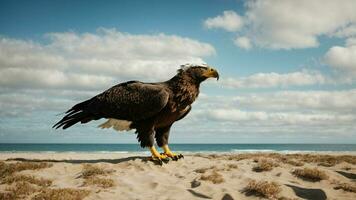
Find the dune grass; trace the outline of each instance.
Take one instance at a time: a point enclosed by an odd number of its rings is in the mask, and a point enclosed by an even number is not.
[[[294,159],[287,159],[284,161],[283,162],[293,166],[303,166],[304,164],[304,162]]]
[[[37,170],[51,167],[53,165],[48,163],[43,162],[39,163],[33,162],[22,162],[10,163],[0,162],[0,177],[2,178],[13,173],[22,171],[27,170]]]
[[[204,173],[208,171],[210,169],[216,169],[216,167],[214,166],[210,166],[212,167],[207,167],[195,169],[194,172],[199,173]]]
[[[106,170],[96,166],[87,164],[86,165],[85,164],[81,173],[81,177],[83,178],[87,178],[100,175],[107,175],[113,172],[114,171],[108,170]]]
[[[306,168],[306,167],[302,169],[296,169],[292,171],[292,174],[296,176],[305,180],[312,181],[314,182],[323,180],[328,179],[328,177],[325,172],[320,170],[316,168]]]
[[[113,180],[108,178],[88,177],[90,178],[85,179],[83,185],[86,186],[91,185],[95,185],[102,188],[109,188],[114,186],[115,185]]]
[[[32,194],[37,191],[37,188],[33,186],[33,185],[29,183],[24,181],[19,181],[21,182],[16,182],[14,185],[10,186],[5,189],[6,192],[0,194],[0,199],[4,199],[5,200],[10,199],[8,200],[19,199],[23,199],[29,195]]]
[[[225,181],[222,175],[215,170],[213,171],[209,174],[203,174],[200,179],[206,181],[210,181],[215,184],[219,184],[224,182]]]
[[[276,199],[281,190],[279,185],[278,184],[274,182],[262,181],[251,180],[248,184],[243,190],[243,191],[246,195],[250,195],[259,196],[270,199]]]
[[[83,170],[82,171],[81,176],[84,180],[83,185],[86,186],[91,185],[95,185],[99,187],[105,188],[109,188],[114,186],[115,184],[113,180],[108,178],[100,177],[101,176],[105,176],[112,173],[114,171],[110,170],[106,170],[99,167],[98,166],[90,165],[89,166],[88,164],[83,166]]]
[[[229,163],[231,164],[227,164],[228,169],[238,169],[238,165],[237,164]]]
[[[258,160],[256,165],[252,168],[253,171],[258,172],[266,171],[270,171],[274,168],[272,167],[278,166],[278,164],[273,162],[273,161],[265,159],[261,159],[259,160]]]
[[[0,183],[9,185],[11,186],[6,187],[4,192],[0,193],[0,199],[6,200],[9,199],[22,199],[38,191],[39,187],[47,187],[51,185],[52,181],[47,179],[39,178],[34,177],[34,176],[18,174],[16,173],[26,170],[38,170],[50,167],[52,166],[52,164],[44,163],[26,162],[22,162],[10,163],[0,162]]]
[[[11,184],[15,182],[26,182],[40,186],[45,187],[47,187],[51,185],[52,183],[52,181],[47,179],[39,178],[33,177],[35,176],[23,175],[12,174],[5,177],[1,180],[1,184]]]
[[[335,185],[334,189],[338,190],[341,189],[348,192],[356,193],[356,184],[354,183],[355,184],[345,183],[338,183],[336,187]]]
[[[56,189],[46,188],[42,188],[44,189],[41,189],[40,193],[35,195],[32,199],[33,200],[75,200],[79,200],[83,199],[90,194],[90,191],[81,189],[64,188]]]
[[[6,188],[4,193],[0,193],[0,200],[24,199],[45,200],[43,199],[60,200],[79,200],[84,198],[89,195],[90,191],[89,190],[66,188],[49,188],[52,184],[52,180],[49,180],[28,175],[16,174],[18,172],[25,170],[37,170],[52,166],[46,163],[32,163],[28,162],[20,163],[4,163],[0,163],[2,180],[1,178],[1,184],[13,184]],[[92,165],[84,165],[81,177],[84,178],[84,185],[96,185],[103,188],[108,188],[114,186],[114,181],[111,179],[97,177],[100,176],[104,176],[109,174],[113,171],[103,169],[99,167]]]
[[[284,163],[293,164],[297,164],[292,162],[288,163],[289,160],[293,160],[296,162],[301,162],[294,166],[297,166],[302,163],[306,162],[307,163],[315,163],[323,166],[327,166],[329,167],[344,162],[355,165],[356,163],[356,156],[352,155],[334,155],[312,154],[289,154],[267,153],[252,153],[250,154],[225,155],[228,160],[234,160],[238,161],[248,159],[254,159],[258,160],[260,158],[265,158],[274,159],[280,161]]]

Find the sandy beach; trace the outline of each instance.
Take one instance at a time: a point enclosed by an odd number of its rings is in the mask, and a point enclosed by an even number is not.
[[[153,161],[149,161],[146,156],[136,154],[108,153],[0,153],[0,161],[1,182],[0,189],[0,199],[139,199],[262,199],[356,199],[356,156],[351,154],[347,155],[305,154],[251,153],[237,154],[190,154],[177,161],[170,161],[162,166]]]

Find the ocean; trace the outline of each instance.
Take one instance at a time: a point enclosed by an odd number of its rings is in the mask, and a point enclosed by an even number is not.
[[[170,144],[170,148],[175,152],[210,153],[244,152],[274,152],[287,153],[310,152],[356,152],[356,144]],[[78,152],[113,153],[128,153],[147,152],[147,149],[143,149],[137,144],[0,144],[0,153],[3,152]]]

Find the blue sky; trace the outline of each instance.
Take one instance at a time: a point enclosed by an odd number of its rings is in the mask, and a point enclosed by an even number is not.
[[[240,1],[236,0],[204,1],[77,1],[0,1],[0,142],[97,143],[136,143],[135,135],[131,133],[118,133],[113,130],[101,130],[95,127],[103,120],[61,131],[51,129],[52,124],[61,118],[59,114],[80,101],[87,99],[119,82],[135,79],[146,81],[163,81],[173,76],[180,64],[205,62],[217,68],[222,76],[220,82],[208,81],[202,85],[201,94],[188,117],[174,126],[169,140],[174,143],[356,143],[356,91],[355,87],[356,69],[356,18],[354,1],[291,1]]]

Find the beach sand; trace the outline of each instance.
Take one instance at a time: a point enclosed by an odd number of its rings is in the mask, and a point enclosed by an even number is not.
[[[241,199],[341,199],[356,199],[356,155],[298,154],[257,153],[229,154],[190,154],[177,161],[170,161],[161,166],[141,155],[135,154],[109,153],[0,153],[0,179],[0,199],[91,199],[95,200],[102,199]]]

